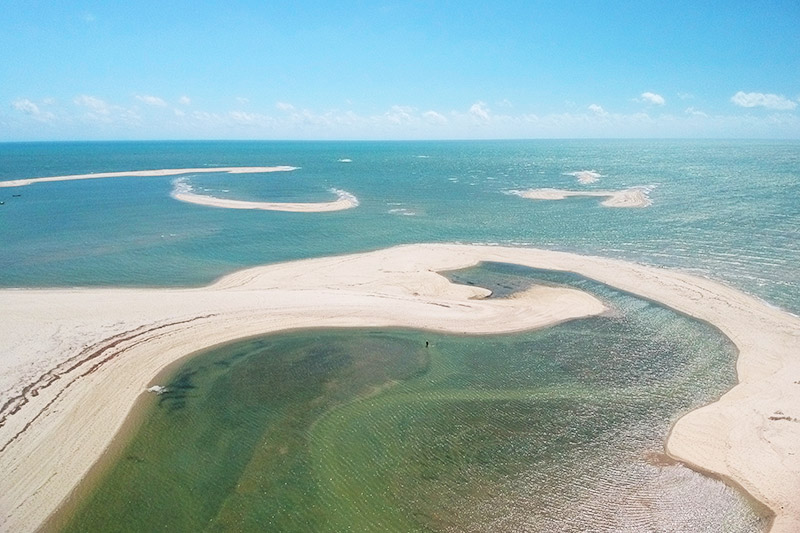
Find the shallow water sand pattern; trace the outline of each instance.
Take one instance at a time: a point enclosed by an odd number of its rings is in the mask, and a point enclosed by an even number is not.
[[[613,307],[615,315],[589,319],[538,333],[480,339],[404,331],[307,331],[236,343],[196,357],[175,374],[143,427],[108,477],[66,531],[98,530],[110,524],[126,524],[126,530],[232,528],[242,531],[497,531],[674,530],[719,531],[724,517],[741,531],[759,531],[764,521],[752,516],[734,491],[676,464],[658,460],[672,416],[715,398],[733,384],[735,354],[726,339],[713,329],[664,309],[577,278],[580,288],[593,290]],[[452,274],[456,281],[490,287],[494,293],[525,291],[536,279],[562,282],[571,276],[531,272],[503,264]]]
[[[740,352],[737,367],[740,384],[715,403],[690,413],[674,425],[667,448],[674,456],[734,480],[775,512],[774,531],[795,531],[800,518],[797,500],[800,429],[791,419],[798,417],[797,362],[790,356],[797,351],[800,319],[715,282],[678,272],[606,259],[530,249],[449,245],[410,245],[364,254],[310,260],[246,270],[224,278],[208,288],[180,290],[58,290],[2,291],[3,317],[0,348],[16,357],[4,362],[4,406],[5,424],[0,430],[4,452],[0,457],[4,500],[10,510],[2,527],[15,530],[33,530],[70,490],[109,443],[136,399],[164,366],[200,348],[239,338],[293,327],[398,326],[476,333],[525,330],[535,326],[531,318],[564,320],[568,315],[553,314],[564,294],[536,290],[526,298],[498,301],[470,299],[483,291],[454,286],[433,272],[468,266],[481,260],[509,262],[551,269],[574,271],[656,301],[716,325],[736,344]],[[560,312],[576,308],[569,299]]]

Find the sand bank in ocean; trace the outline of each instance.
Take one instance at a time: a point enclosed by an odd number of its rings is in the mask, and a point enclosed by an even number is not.
[[[237,174],[279,172],[297,170],[297,167],[287,166],[272,166],[270,167],[211,167],[193,168],[148,170],[113,172],[82,174],[20,179],[16,180],[0,181],[0,187],[18,187],[38,183],[92,179],[124,177],[159,177],[185,174],[208,173],[226,173]]]
[[[337,189],[331,190],[337,197],[335,201],[302,203],[292,202],[273,202],[245,201],[221,198],[196,193],[184,178],[174,181],[174,186],[171,196],[180,201],[214,207],[237,209],[249,209],[300,212],[321,212],[334,211],[352,208],[359,204],[355,196],[345,191]],[[271,167],[212,167],[150,170],[97,173],[20,179],[16,180],[0,181],[0,187],[17,187],[40,183],[92,179],[127,177],[157,177],[204,173],[220,173],[245,174],[297,171],[297,167],[287,166],[273,166]]]
[[[59,506],[112,441],[139,396],[154,384],[150,380],[168,365],[199,350],[236,339],[287,329],[318,327],[405,327],[454,333],[485,334],[526,330],[605,311],[603,304],[585,292],[541,286],[510,299],[483,299],[486,289],[453,284],[437,273],[489,261],[574,272],[662,304],[715,325],[737,345],[739,384],[714,403],[687,414],[676,423],[667,442],[667,451],[675,458],[736,483],[775,512],[774,532],[796,531],[800,525],[800,405],[799,318],[719,283],[684,273],[596,257],[530,249],[441,244],[400,246],[368,253],[307,260],[248,269],[227,276],[207,287],[192,289],[62,289],[0,290],[0,354],[0,490],[3,512],[0,530],[33,531]]]
[[[631,188],[615,191],[576,191],[548,188],[521,190],[523,191],[512,191],[512,193],[527,199],[540,200],[559,200],[571,197],[599,197],[606,198],[601,204],[608,207],[627,208],[638,208],[651,206],[652,202],[649,197],[650,187],[633,187]]]
[[[337,196],[336,200],[325,202],[281,202],[249,201],[221,198],[210,195],[196,194],[188,182],[180,178],[174,181],[171,195],[174,199],[185,202],[212,207],[235,209],[264,210],[294,212],[324,212],[335,211],[353,208],[359,205],[358,199],[350,193],[335,188],[330,191]]]
[[[599,180],[600,178],[605,176],[593,170],[580,170],[582,171],[570,172],[563,174],[568,175],[577,178],[578,182],[582,184],[586,184],[593,183]]]

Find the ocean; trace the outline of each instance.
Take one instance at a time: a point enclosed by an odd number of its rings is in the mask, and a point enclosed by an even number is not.
[[[242,267],[294,259],[376,249],[400,243],[438,241],[532,246],[608,256],[684,269],[718,279],[790,310],[800,313],[800,238],[800,143],[793,141],[534,141],[414,142],[160,142],[0,144],[0,180],[97,172],[212,166],[294,165],[297,171],[256,175],[198,175],[188,180],[197,190],[220,196],[281,201],[316,201],[335,198],[330,189],[346,190],[360,199],[357,210],[318,214],[240,211],[206,208],[176,202],[169,196],[174,178],[121,178],[40,184],[14,189],[0,189],[1,287],[86,285],[175,286],[201,285]],[[652,206],[642,209],[605,209],[596,198],[576,198],[551,202],[526,200],[506,193],[526,188],[619,189],[634,186],[650,186]],[[594,183],[581,186],[570,173],[593,169],[604,176]]]
[[[760,531],[766,521],[737,490],[669,461],[661,452],[669,427],[684,412],[714,400],[735,383],[735,349],[715,330],[662,307],[581,278],[498,265],[486,265],[451,275],[455,281],[490,286],[498,296],[535,282],[581,286],[610,303],[614,313],[519,335],[461,338],[406,331],[301,332],[237,343],[194,357],[172,377],[171,394],[152,401],[148,416],[119,461],[77,512],[68,529],[85,530],[109,524],[130,524],[129,530],[151,529],[150,518],[177,530],[233,528],[283,530],[588,531]],[[288,165],[293,172],[112,178],[35,184],[19,188],[0,188],[0,287],[113,286],[199,286],[245,266],[360,251],[413,242],[453,242],[530,246],[612,257],[685,270],[722,281],[797,314],[800,306],[800,143],[773,141],[537,141],[381,142],[160,142],[0,144],[0,180],[89,173],[174,168]],[[169,196],[177,179],[203,194],[232,199],[297,202],[334,200],[338,189],[358,197],[357,208],[329,213],[293,213],[220,209],[178,202]],[[592,197],[547,201],[523,199],[514,192],[528,189],[617,190],[642,186],[652,203],[644,208],[611,208]],[[589,170],[597,181],[581,184],[577,177]],[[421,352],[422,339],[431,340],[433,349]],[[264,387],[277,379],[286,387]]]

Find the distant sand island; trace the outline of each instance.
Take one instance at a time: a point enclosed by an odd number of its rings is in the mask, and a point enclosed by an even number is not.
[[[650,206],[653,203],[649,197],[650,187],[633,187],[631,188],[615,191],[577,191],[549,188],[532,189],[517,191],[511,191],[511,193],[526,199],[541,200],[559,200],[571,197],[599,197],[606,198],[601,204],[607,207],[624,208],[641,208]]]
[[[176,180],[173,184],[172,197],[180,201],[206,206],[235,209],[249,209],[294,212],[327,212],[353,208],[359,205],[358,199],[350,193],[336,188],[331,191],[337,196],[337,200],[326,202],[276,202],[246,201],[221,198],[195,193],[186,180]],[[219,173],[244,174],[297,171],[299,167],[287,166],[272,166],[270,167],[212,167],[132,171],[98,173],[32,178],[4,181],[0,181],[0,187],[19,187],[38,183],[123,177],[157,177],[203,173]]]
[[[330,190],[338,197],[335,201],[325,202],[276,202],[248,201],[229,199],[195,193],[190,185],[183,179],[177,179],[173,183],[172,197],[177,200],[200,205],[223,208],[279,211],[292,212],[324,212],[335,211],[353,208],[359,205],[358,199],[353,195],[345,191],[337,189]]]
[[[273,166],[269,167],[210,167],[129,171],[96,173],[33,178],[4,181],[0,181],[0,187],[18,187],[38,183],[64,181],[126,177],[159,177],[185,174],[206,173],[228,173],[235,174],[258,173],[281,172],[297,170],[299,167],[285,166]]]
[[[689,413],[674,424],[665,448],[674,459],[737,484],[774,513],[773,533],[790,533],[800,529],[800,318],[719,283],[681,272],[609,259],[535,249],[419,243],[358,254],[304,260],[247,269],[224,277],[208,287],[180,289],[0,289],[0,434],[0,531],[34,531],[55,511],[113,441],[138,397],[155,384],[153,378],[170,364],[197,351],[236,339],[296,328],[355,327],[402,327],[474,335],[527,330],[604,312],[606,307],[592,295],[575,289],[538,286],[509,298],[486,299],[487,289],[452,283],[436,272],[461,269],[487,260],[576,273],[667,306],[718,327],[740,350],[737,365],[739,383],[716,402]]]

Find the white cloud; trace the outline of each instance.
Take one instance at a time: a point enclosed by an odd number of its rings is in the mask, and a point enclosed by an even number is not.
[[[81,95],[72,100],[76,106],[87,108],[87,111],[83,118],[93,122],[97,122],[110,125],[115,123],[119,126],[138,126],[142,124],[142,118],[136,111],[136,110],[110,104],[99,98],[89,95]]]
[[[591,111],[597,115],[601,116],[605,116],[609,114],[603,109],[603,107],[597,104],[592,104],[588,106],[588,110]]]
[[[237,103],[241,105],[245,105],[249,103],[250,101],[248,98],[244,97],[237,97],[236,99]]]
[[[645,92],[640,95],[641,101],[656,105],[665,105],[666,101],[665,101],[664,97],[658,94],[650,92]]]
[[[448,122],[447,118],[443,115],[433,110],[425,111],[422,116],[428,123],[433,124],[438,124],[443,125]]]
[[[161,98],[155,96],[149,95],[136,95],[135,98],[140,101],[148,105],[158,107],[166,107],[167,103]]]
[[[233,111],[228,114],[232,118],[236,121],[242,123],[251,123],[257,120],[257,116],[254,114],[241,111]]]
[[[689,107],[685,110],[685,114],[692,116],[708,118],[708,114],[704,112],[698,110],[693,107]]]
[[[250,113],[242,111],[231,111],[228,115],[234,122],[241,125],[258,126],[266,126],[271,123],[271,118],[268,116],[256,113]]]
[[[490,121],[490,112],[488,108],[484,102],[479,101],[475,103],[470,107],[469,111],[470,115],[483,121]]]
[[[797,107],[797,103],[782,96],[774,94],[758,93],[755,92],[747,93],[740,91],[731,97],[731,102],[741,107],[751,108],[756,107],[762,107],[775,110],[793,110]]]
[[[12,105],[16,110],[32,115],[36,115],[40,114],[40,109],[35,103],[28,99],[20,99],[13,102]]]
[[[182,105],[187,106],[191,104],[191,99],[187,96],[184,95],[179,98],[178,103]]]
[[[204,111],[195,111],[190,115],[194,120],[204,122],[215,122],[220,120],[220,118],[217,114]]]
[[[391,124],[408,124],[414,121],[415,108],[404,106],[394,105],[384,115]]]
[[[27,115],[40,122],[47,122],[55,118],[55,115],[51,112],[42,110],[36,103],[28,99],[19,99],[11,103],[12,107],[16,110],[26,114]],[[51,99],[47,99],[42,102],[45,105],[50,105],[55,102]]]
[[[80,95],[74,99],[74,103],[79,106],[85,107],[96,113],[103,115],[108,115],[111,111],[111,106],[101,99],[88,95]]]
[[[451,108],[422,109],[407,105],[396,105],[377,112],[361,114],[349,109],[302,109],[286,102],[275,102],[274,116],[240,108],[217,113],[177,104],[190,101],[175,100],[175,108],[167,108],[167,113],[137,113],[137,106],[120,106],[92,95],[79,95],[71,101],[20,98],[5,105],[9,112],[5,117],[0,109],[0,121],[7,118],[6,136],[38,138],[47,135],[69,137],[84,131],[106,138],[142,137],[318,139],[370,138],[379,139],[503,138],[636,137],[759,137],[800,138],[800,114],[778,110],[767,113],[732,113],[728,116],[710,114],[692,106],[675,113],[619,113],[595,103],[563,109],[563,113],[519,113],[480,101],[459,109]]]

